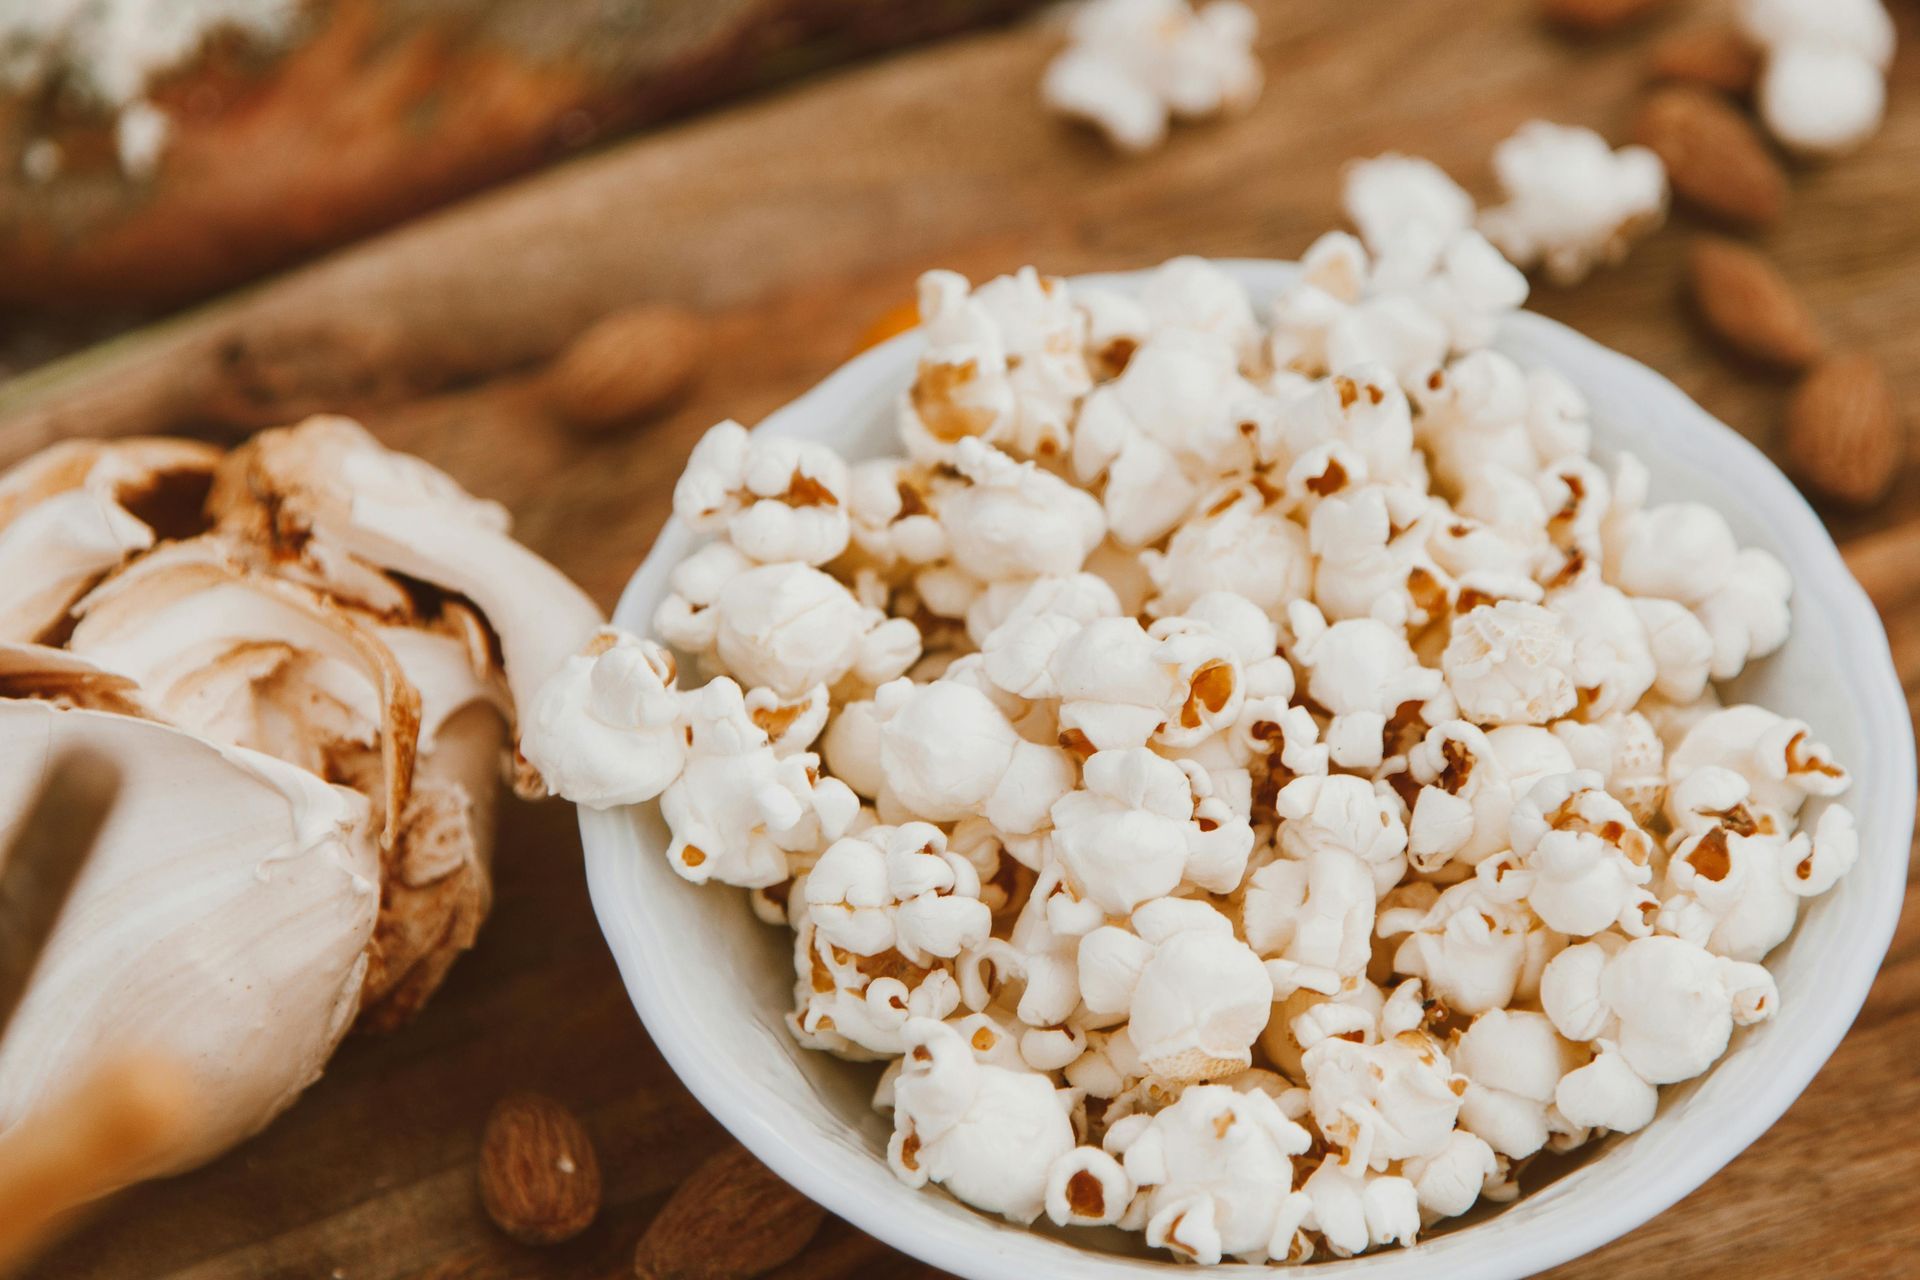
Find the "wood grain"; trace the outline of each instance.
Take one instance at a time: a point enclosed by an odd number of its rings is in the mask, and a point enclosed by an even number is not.
[[[516,511],[519,532],[610,605],[665,518],[671,483],[696,435],[722,415],[752,422],[828,372],[932,263],[983,275],[1032,260],[1055,272],[1142,265],[1176,253],[1292,257],[1335,220],[1338,164],[1389,147],[1428,154],[1484,192],[1492,144],[1535,114],[1624,136],[1645,74],[1645,47],[1682,14],[1623,39],[1574,46],[1536,22],[1532,0],[1493,0],[1472,10],[1420,0],[1278,0],[1261,5],[1270,89],[1252,117],[1228,126],[1183,128],[1159,155],[1123,161],[1033,107],[1034,86],[1052,39],[1036,29],[995,33],[892,59],[695,122],[485,201],[478,214],[523,231],[544,219],[565,229],[591,191],[625,173],[648,178],[631,244],[522,243],[521,255],[584,252],[648,293],[715,309],[715,364],[687,405],[642,434],[595,443],[486,416],[415,415],[383,425],[392,443],[419,451]],[[114,1277],[405,1280],[457,1262],[478,1274],[542,1277],[622,1275],[629,1249],[670,1189],[718,1145],[718,1129],[677,1083],[635,1020],[589,911],[571,817],[563,807],[510,805],[503,817],[496,916],[418,1023],[393,1038],[350,1041],[326,1078],[265,1135],[197,1174],[134,1191],[35,1273],[45,1280]],[[1907,1275],[1920,1240],[1920,1159],[1909,1118],[1920,1108],[1920,907],[1909,902],[1893,949],[1854,1031],[1791,1113],[1703,1189],[1631,1236],[1552,1273],[1556,1280]],[[1839,344],[1873,350],[1906,407],[1920,387],[1920,219],[1913,216],[1913,177],[1920,167],[1920,26],[1906,8],[1887,129],[1858,157],[1796,175],[1788,213],[1764,244]],[[1750,438],[1770,446],[1788,385],[1727,364],[1695,329],[1679,299],[1688,222],[1683,216],[1616,270],[1573,290],[1541,289],[1536,307],[1654,366]],[[585,1237],[551,1252],[523,1250],[490,1231],[473,1192],[473,1157],[486,1110],[502,1094],[527,1087],[554,1095],[583,1117],[603,1157],[607,1209]],[[833,1222],[781,1276],[926,1277],[927,1269]],[[1910,473],[1878,512],[1833,519],[1843,539],[1920,519],[1920,480]],[[1887,605],[1889,630],[1910,696],[1920,701],[1920,603]]]
[[[907,4],[854,0],[307,0],[296,34],[285,48],[257,49],[217,37],[189,64],[159,77],[150,94],[170,119],[168,146],[150,180],[129,180],[115,159],[110,116],[54,91],[27,98],[0,89],[0,304],[62,310],[108,302],[150,304],[198,297],[653,122],[820,68],[1010,15],[1037,0],[960,0]],[[65,158],[55,179],[38,184],[23,177],[25,148],[50,140]]]

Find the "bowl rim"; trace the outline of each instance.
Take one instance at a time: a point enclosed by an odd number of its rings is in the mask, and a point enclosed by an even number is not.
[[[1870,920],[1846,955],[1844,989],[1812,1011],[1811,1026],[1780,1058],[1766,1093],[1704,1140],[1686,1147],[1656,1178],[1645,1181],[1553,1234],[1503,1236],[1497,1257],[1447,1259],[1455,1280],[1511,1280],[1579,1257],[1640,1226],[1696,1190],[1770,1128],[1798,1098],[1844,1038],[1864,1003],[1901,917],[1915,806],[1916,774],[1913,726],[1881,619],[1811,505],[1756,445],[1715,418],[1659,372],[1552,319],[1524,310],[1504,321],[1502,335],[1572,349],[1637,395],[1665,398],[1674,413],[1697,420],[1716,465],[1731,470],[1774,524],[1780,538],[1822,562],[1817,578],[1795,582],[1796,613],[1814,602],[1831,613],[1849,643],[1850,689],[1894,696],[1855,698],[1864,740],[1894,754],[1883,771],[1893,784],[1872,797],[1852,796],[1856,813],[1872,801],[1873,831],[1906,831],[1910,839],[1863,852],[1855,876],[1878,864],[1891,891],[1875,895]],[[946,1231],[928,1238],[885,1202],[866,1196],[809,1155],[807,1133],[780,1126],[754,1108],[745,1092],[727,1087],[729,1060],[711,1049],[680,1007],[648,980],[649,939],[618,889],[617,860],[632,855],[638,842],[622,812],[577,809],[593,909],[635,1008],[658,1050],[701,1105],[774,1172],[838,1216],[900,1251],[973,1280],[999,1280],[1013,1267],[1058,1268],[1062,1259],[1051,1251],[1029,1257],[1002,1233],[982,1229],[965,1245]],[[851,358],[804,393],[772,412],[755,429],[770,435],[790,434],[824,406],[864,397],[875,373],[888,371],[921,341],[913,329]],[[621,595],[614,620],[633,625],[644,578],[659,563],[678,562],[698,540],[677,516],[670,516]],[[1271,259],[1209,259],[1244,285],[1261,290],[1283,285],[1298,273],[1298,263]],[[1088,1265],[1077,1273],[1145,1274],[1142,1268],[1183,1266],[1170,1260],[1126,1258],[1073,1248]],[[1420,1245],[1315,1266],[1316,1274],[1347,1275],[1393,1259],[1417,1259]],[[1072,285],[1129,288],[1150,269],[1070,276]]]

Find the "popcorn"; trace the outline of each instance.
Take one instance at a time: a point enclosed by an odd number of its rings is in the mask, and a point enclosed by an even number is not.
[[[1434,726],[1408,756],[1409,776],[1420,785],[1408,823],[1408,852],[1411,863],[1422,872],[1437,871],[1451,859],[1471,868],[1510,844],[1509,822],[1516,800],[1542,778],[1573,769],[1573,757],[1554,734],[1532,726],[1503,726],[1486,732],[1464,720],[1453,719]]]
[[[1421,665],[1401,630],[1372,618],[1346,619],[1329,625],[1318,607],[1302,600],[1290,607],[1288,617],[1294,636],[1293,658],[1308,671],[1307,693],[1332,715],[1325,735],[1334,764],[1363,769],[1377,766],[1384,757],[1384,735],[1387,723],[1405,703],[1428,704],[1438,703],[1446,689],[1442,674]]]
[[[1659,902],[1645,887],[1652,877],[1653,840],[1638,827],[1628,809],[1604,790],[1601,775],[1585,771],[1549,776],[1538,783],[1515,805],[1510,824],[1513,858],[1481,862],[1477,872],[1502,892],[1525,898],[1530,908],[1550,930],[1586,938],[1612,926],[1631,937],[1649,933]]]
[[[1844,769],[1806,723],[1721,697],[1718,687],[1785,641],[1791,587],[1783,567],[1701,503],[1649,504],[1647,469],[1628,454],[1597,461],[1580,391],[1487,346],[1526,282],[1474,228],[1473,202],[1430,164],[1389,156],[1353,168],[1345,196],[1360,233],[1323,236],[1263,324],[1232,274],[1195,258],[1170,262],[1135,291],[1073,287],[1028,271],[978,285],[938,271],[921,280],[926,349],[896,415],[904,456],[846,464],[825,448],[718,425],[699,443],[676,495],[677,515],[712,539],[673,570],[649,640],[605,629],[559,666],[521,727],[558,791],[597,807],[659,800],[677,874],[743,886],[758,918],[794,931],[793,1037],[807,1048],[886,1064],[874,1104],[893,1113],[892,1170],[1016,1222],[1121,1228],[1190,1261],[1298,1262],[1413,1241],[1422,1224],[1516,1197],[1524,1161],[1652,1122],[1661,1085],[1697,1076],[1780,998],[1761,962],[1860,855]],[[1628,162],[1593,139],[1531,130],[1510,143],[1510,202],[1482,225],[1530,241],[1552,273],[1604,259],[1637,203],[1611,184]],[[1532,180],[1564,163],[1595,190],[1576,211]]]
[[[673,646],[711,658],[752,686],[765,686],[786,697],[796,697],[817,684],[833,685],[850,674],[870,685],[882,683],[904,672],[920,655],[919,631],[906,619],[892,618],[861,604],[845,586],[825,572],[797,562],[757,565],[736,554],[690,557],[673,576],[673,591],[656,611],[655,626]]]
[[[1258,956],[1235,936],[1230,920],[1202,902],[1164,897],[1143,905],[1132,914],[1132,931],[1105,925],[1087,934],[1080,943],[1078,960],[1083,1001],[1093,1013],[1127,1013],[1129,1040],[1150,1074],[1175,1080],[1207,1080],[1238,1071],[1251,1064],[1250,1047],[1265,1024],[1275,994]]]
[[[1526,907],[1505,901],[1477,880],[1468,880],[1440,892],[1417,882],[1393,891],[1378,906],[1376,932],[1382,939],[1404,936],[1391,958],[1396,971],[1422,979],[1433,995],[1456,1013],[1479,1014],[1526,997],[1542,966],[1564,941],[1538,921]]]
[[[688,753],[681,717],[681,695],[675,685],[677,667],[671,654],[659,645],[611,628],[602,629],[545,684],[522,729],[522,747],[543,761],[549,788],[589,807],[601,809],[643,802],[659,795],[680,774]]]
[[[1369,617],[1394,625],[1418,627],[1438,618],[1450,605],[1447,575],[1428,550],[1437,511],[1425,494],[1398,486],[1369,485],[1321,500],[1309,520],[1310,545],[1315,557],[1314,600],[1334,619]]]
[[[1100,618],[1088,623],[1055,650],[1049,671],[1060,698],[1059,722],[1063,735],[1074,736],[1095,751],[1154,742],[1176,747],[1193,744],[1234,723],[1250,691],[1257,697],[1290,688],[1291,674],[1271,656],[1244,667],[1234,642],[1200,618],[1162,618],[1145,630],[1132,618]]]
[[[1422,383],[1446,358],[1450,338],[1445,322],[1405,294],[1368,295],[1374,266],[1365,247],[1351,234],[1333,231],[1321,237],[1303,254],[1301,280],[1280,295],[1273,307],[1273,332],[1267,349],[1272,367],[1313,378],[1364,364],[1389,368],[1404,389]]]
[[[769,886],[788,878],[787,853],[814,848],[845,831],[859,810],[858,800],[842,781],[817,775],[818,757],[811,753],[777,756],[766,729],[754,721],[738,685],[722,676],[687,697],[684,722],[689,747],[682,771],[660,796],[662,814],[673,835],[666,856],[677,872],[698,884],[713,880],[751,888]]]
[[[1533,1154],[1545,1146],[1556,1119],[1551,1110],[1562,1078],[1585,1063],[1585,1054],[1560,1036],[1549,1018],[1538,1012],[1492,1009],[1476,1017],[1452,1049],[1452,1063],[1469,1080],[1460,1107],[1460,1128],[1484,1140],[1490,1151],[1516,1160]]]
[[[1303,860],[1279,859],[1264,865],[1249,878],[1243,914],[1243,926],[1248,944],[1268,959],[1267,968],[1276,996],[1283,998],[1302,988],[1331,995],[1339,991],[1343,982],[1362,975],[1370,959],[1375,900],[1372,875],[1361,861],[1336,851],[1322,851]]]
[[[1127,1135],[1120,1151],[1125,1173],[1143,1194],[1146,1240],[1201,1265],[1216,1265],[1228,1256],[1250,1263],[1287,1259],[1304,1207],[1292,1189],[1293,1158],[1308,1151],[1312,1135],[1286,1115],[1273,1098],[1260,1091],[1242,1091],[1220,1084],[1185,1089],[1178,1100]]]
[[[1694,503],[1674,503],[1643,510],[1628,509],[1611,520],[1606,538],[1607,580],[1634,597],[1659,597],[1686,606],[1709,637],[1709,674],[1716,680],[1732,679],[1751,660],[1767,655],[1785,641],[1789,625],[1790,576],[1778,560],[1760,548],[1739,548],[1725,519],[1710,508]]]
[[[947,531],[951,560],[962,570],[984,581],[1076,573],[1107,532],[1099,504],[1086,494],[1031,463],[1021,463],[975,440],[965,439],[957,446],[953,464],[968,483],[947,492],[940,502],[941,521]]]
[[[1464,717],[1489,724],[1543,724],[1571,710],[1578,699],[1569,669],[1574,661],[1573,644],[1559,615],[1540,606],[1505,599],[1493,605],[1483,605],[1455,618],[1442,662],[1448,688]]]
[[[1365,478],[1380,483],[1415,480],[1420,474],[1413,447],[1414,439],[1410,402],[1391,372],[1378,366],[1359,365],[1341,371],[1283,406],[1276,423],[1281,447],[1295,458],[1319,446],[1342,445],[1363,462]]]
[[[1057,1160],[1050,1166],[1045,1202],[1047,1216],[1058,1226],[1108,1226],[1117,1223],[1132,1203],[1136,1190],[1133,1180],[1115,1157],[1098,1147],[1080,1146]]]
[[[904,1034],[907,1047],[894,1088],[894,1133],[888,1147],[888,1161],[895,1174],[912,1187],[935,1181],[968,1203],[1020,1224],[1031,1223],[1044,1210],[1052,1164],[1072,1151],[1074,1142],[1064,1098],[1043,1074],[1004,1069],[978,1061],[954,1027],[926,1018],[910,1019]]]
[[[1463,1128],[1454,1131],[1440,1151],[1431,1156],[1417,1157],[1403,1162],[1402,1173],[1414,1186],[1418,1207],[1424,1217],[1444,1218],[1464,1214],[1499,1177],[1499,1162],[1492,1148],[1477,1135]],[[1469,1084],[1469,1097],[1474,1090]]]
[[[1403,282],[1430,275],[1448,244],[1472,228],[1475,203],[1446,173],[1427,160],[1390,153],[1348,165],[1343,182],[1343,208],[1376,258],[1380,273]]]
[[[1354,1256],[1370,1248],[1393,1243],[1412,1244],[1420,1226],[1418,1191],[1406,1177],[1375,1173],[1328,1158],[1304,1182],[1301,1191],[1311,1205],[1301,1224],[1319,1232],[1335,1257]]]
[[[1382,296],[1404,295],[1442,323],[1451,350],[1465,353],[1487,345],[1501,316],[1521,306],[1527,295],[1527,279],[1473,228],[1474,203],[1441,169],[1424,160],[1391,153],[1349,165],[1343,186],[1343,205],[1374,259],[1373,289]]]
[[[1627,808],[1635,822],[1645,826],[1660,809],[1665,795],[1664,745],[1648,719],[1638,711],[1603,716],[1590,722],[1563,719],[1552,726],[1553,733],[1565,747],[1575,766],[1598,773],[1604,780],[1605,790]]]
[[[1164,897],[1186,880],[1218,893],[1229,893],[1242,879],[1255,836],[1246,822],[1211,793],[1208,781],[1144,748],[1099,751],[1084,763],[1082,789],[1069,793],[1052,805],[1053,846],[1080,895],[1112,914],[1125,914],[1151,899]]]
[[[1598,719],[1632,710],[1659,680],[1659,667],[1648,639],[1648,627],[1628,596],[1596,578],[1585,578],[1577,584],[1550,592],[1545,606],[1558,616],[1572,648],[1565,669],[1575,688],[1577,709],[1584,719]]]
[[[1589,129],[1530,120],[1497,147],[1492,162],[1508,202],[1480,214],[1479,228],[1509,260],[1524,268],[1541,265],[1548,278],[1560,286],[1576,284],[1598,265],[1614,265],[1623,260],[1630,242],[1652,230],[1664,219],[1667,189],[1664,167],[1656,154],[1639,145],[1610,150],[1604,139]]]
[[[1771,975],[1760,965],[1725,959],[1678,938],[1656,935],[1627,941],[1613,934],[1567,948],[1548,964],[1541,980],[1540,999],[1555,1027],[1571,1041],[1612,1041],[1627,1066],[1649,1085],[1672,1083],[1699,1075],[1725,1051],[1732,1029],[1771,1017],[1777,996]]]
[[[787,1015],[787,1025],[799,1044],[855,1061],[890,1058],[905,1053],[909,1046],[904,1034],[910,1018],[945,1019],[959,1007],[962,991],[947,965],[915,966],[896,951],[888,950],[861,957],[834,944],[820,934],[807,913],[801,912],[795,925],[795,1009]]]
[[[880,728],[880,766],[889,800],[931,821],[946,822],[980,813],[1003,830],[1025,835],[1044,825],[1051,805],[1072,788],[1072,766],[1064,751],[1024,741],[1002,711],[982,692],[964,683],[944,679],[922,685],[899,679],[877,689],[873,709]]]
[[[931,485],[915,466],[899,459],[883,459],[857,465],[849,469],[846,497],[850,541],[861,553],[881,567],[930,565],[944,559],[949,551],[946,529],[933,513]]]
[[[1104,477],[1103,501],[1106,520],[1114,539],[1127,546],[1145,546],[1161,539],[1191,510],[1204,487],[1254,462],[1254,443],[1244,425],[1251,421],[1259,434],[1259,420],[1270,412],[1259,390],[1240,375],[1232,345],[1217,334],[1181,327],[1155,332],[1133,355],[1118,378],[1095,389],[1083,402],[1075,429],[1071,459],[1074,478],[1087,486]]]
[[[928,823],[908,823],[896,828],[880,826],[832,843],[805,875],[802,899],[820,937],[857,955],[872,956],[894,948],[910,962],[925,966],[931,957],[950,959],[987,940],[992,914],[981,900],[978,871],[964,859],[947,851],[945,833]]]
[[[1094,574],[1080,573],[1064,577],[1044,577],[1011,586],[1017,593],[1010,607],[987,629],[979,641],[986,675],[998,687],[1025,700],[1059,696],[1051,664],[1062,646],[1092,620],[1119,616],[1122,607],[1112,588]],[[983,601],[996,601],[995,589],[989,589]]]
[[[1241,484],[1197,503],[1201,512],[1175,529],[1164,551],[1144,550],[1139,556],[1155,592],[1147,610],[1155,615],[1178,614],[1209,592],[1229,592],[1250,601],[1272,615],[1282,615],[1292,602],[1307,596],[1314,574],[1307,533],[1295,522],[1271,508],[1253,484]]]
[[[1021,1022],[1031,1027],[1050,1027],[1066,1023],[1082,1000],[1077,956],[1081,937],[1097,924],[1097,920],[1067,918],[1077,903],[1063,885],[1057,866],[1042,868],[1006,939],[994,936],[961,957],[956,970],[967,1006],[976,1010],[986,1007],[996,994],[989,981],[989,973],[1000,979],[1011,977],[1025,983],[1014,1012]],[[1055,910],[1064,901],[1066,910]]]
[[[1738,11],[1746,35],[1767,54],[1756,95],[1761,116],[1777,139],[1793,151],[1818,156],[1833,156],[1856,149],[1877,131],[1885,109],[1885,74],[1892,56],[1896,32],[1881,0],[1744,0]]]
[[[1090,388],[1092,379],[1082,350],[1085,324],[1063,281],[1027,269],[974,288],[958,273],[930,270],[919,279],[919,311],[927,347],[899,413],[902,436],[914,458],[927,462],[948,462],[960,441],[974,438],[1027,458],[1059,455],[1066,448],[1075,401]]]
[[[1098,126],[1116,148],[1136,152],[1153,149],[1164,141],[1170,119],[1188,120],[1247,111],[1258,97],[1264,77],[1251,49],[1257,23],[1251,10],[1236,0],[1213,0],[1194,11],[1185,0],[1090,0],[1074,14],[1070,28],[1071,45],[1047,67],[1041,93],[1048,107]]]
[[[1829,748],[1811,739],[1811,730],[1804,722],[1785,718],[1750,703],[1714,711],[1691,725],[1667,759],[1667,779],[1677,799],[1678,787],[1697,770],[1715,765],[1738,773],[1751,788],[1753,804],[1779,812],[1785,819],[1795,817],[1809,797],[1831,797],[1843,793],[1850,785],[1849,775],[1834,761]],[[1670,814],[1677,825],[1683,824],[1685,811],[1670,805]]]
[[[1708,765],[1692,772],[1674,788],[1668,806],[1676,815],[1676,844],[1669,862],[1659,919],[1661,929],[1734,960],[1759,961],[1792,931],[1802,898],[1824,891],[1849,869],[1858,853],[1849,812],[1836,805],[1825,810],[1814,834],[1789,832],[1784,815],[1758,806],[1747,779],[1728,769]]]
[[[1217,337],[1243,362],[1259,347],[1259,327],[1245,289],[1232,276],[1205,259],[1193,256],[1174,257],[1150,273],[1139,298],[1151,332],[1178,330]]]
[[[753,560],[765,563],[795,561],[815,566],[826,563],[846,549],[851,533],[846,504],[848,468],[835,452],[818,443],[776,437],[758,438],[730,419],[712,427],[697,444],[674,490],[674,513],[699,533],[725,531],[732,545]]]
[[[1275,811],[1282,822],[1277,838],[1280,851],[1291,858],[1308,859],[1321,852],[1339,852],[1354,858],[1368,874],[1376,896],[1384,893],[1400,880],[1405,868],[1406,831],[1397,799],[1387,786],[1351,776],[1309,776],[1295,779],[1277,794]]]
[[[1453,1130],[1467,1083],[1454,1073],[1438,1043],[1421,1031],[1407,1030],[1374,1043],[1357,1043],[1339,1036],[1329,1036],[1304,1052],[1303,1065],[1310,1089],[1310,1112],[1320,1133],[1356,1166],[1383,1172],[1395,1161],[1438,1153]]]

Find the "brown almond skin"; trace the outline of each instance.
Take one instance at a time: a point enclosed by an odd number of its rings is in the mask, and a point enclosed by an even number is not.
[[[1786,370],[1801,371],[1819,357],[1825,344],[1812,315],[1797,293],[1769,260],[1750,247],[1722,236],[1696,236],[1688,253],[1688,282],[1697,312],[1714,335],[1739,354]]]
[[[1867,507],[1884,497],[1897,476],[1907,451],[1906,430],[1900,421],[1892,394],[1877,362],[1863,353],[1837,355],[1817,365],[1800,384],[1788,405],[1783,444],[1788,468],[1808,491],[1822,498],[1852,507]]]
[[[1745,36],[1729,22],[1689,27],[1664,37],[1654,45],[1650,57],[1652,75],[1657,79],[1690,83],[1739,97],[1749,96],[1757,82],[1761,68],[1761,54]]]
[[[638,1280],[752,1280],[796,1257],[820,1227],[826,1212],[776,1176],[742,1147],[734,1143],[705,1162],[678,1187],[643,1234],[636,1248],[633,1271]]]
[[[708,347],[708,325],[701,315],[677,306],[651,303],[614,312],[592,325],[557,356],[540,380],[543,398],[554,413],[569,425],[595,432],[637,423],[671,408],[698,378]]]
[[[1637,140],[1661,156],[1675,195],[1700,211],[1725,222],[1744,227],[1761,227],[1779,218],[1787,197],[1787,175],[1749,120],[1716,94],[1694,86],[1674,85],[1655,89],[1642,108],[1635,130]]]
[[[1590,34],[1605,33],[1643,18],[1668,4],[1671,0],[1540,0],[1540,12],[1550,22],[1575,31]]]
[[[537,1093],[518,1093],[497,1102],[486,1122],[479,1164],[479,1188],[485,1210],[501,1231],[518,1242],[535,1245],[559,1243],[581,1233],[595,1219],[601,1200],[600,1172],[592,1143],[578,1120],[561,1103]]]

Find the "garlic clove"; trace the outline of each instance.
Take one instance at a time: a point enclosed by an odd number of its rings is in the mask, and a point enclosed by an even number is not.
[[[195,1166],[262,1128],[316,1078],[357,1011],[379,899],[379,862],[363,799],[284,762],[245,749],[221,747],[169,726],[33,700],[0,699],[0,829],[18,820],[52,756],[73,746],[114,758],[124,772],[124,789],[45,951],[0,1052],[0,1130],[12,1124],[112,1053],[144,1050],[185,1063],[196,1095],[209,1101],[200,1124],[137,1176],[155,1176]]]
[[[379,748],[384,779],[382,844],[392,845],[412,781],[421,699],[394,657],[372,629],[310,588],[242,569],[217,538],[170,544],[149,554],[80,601],[68,649],[138,682],[147,705],[161,718],[220,742],[261,750],[325,775],[341,742]]]
[[[208,507],[223,521],[258,530],[268,543],[305,559],[316,573],[328,569],[312,544],[466,597],[498,637],[515,706],[531,707],[541,686],[604,620],[597,606],[554,567],[510,538],[505,509],[467,494],[451,478],[421,460],[385,449],[357,423],[339,417],[315,417],[293,427],[264,432],[228,456],[217,474]],[[546,792],[535,776],[516,781],[525,794]]]

